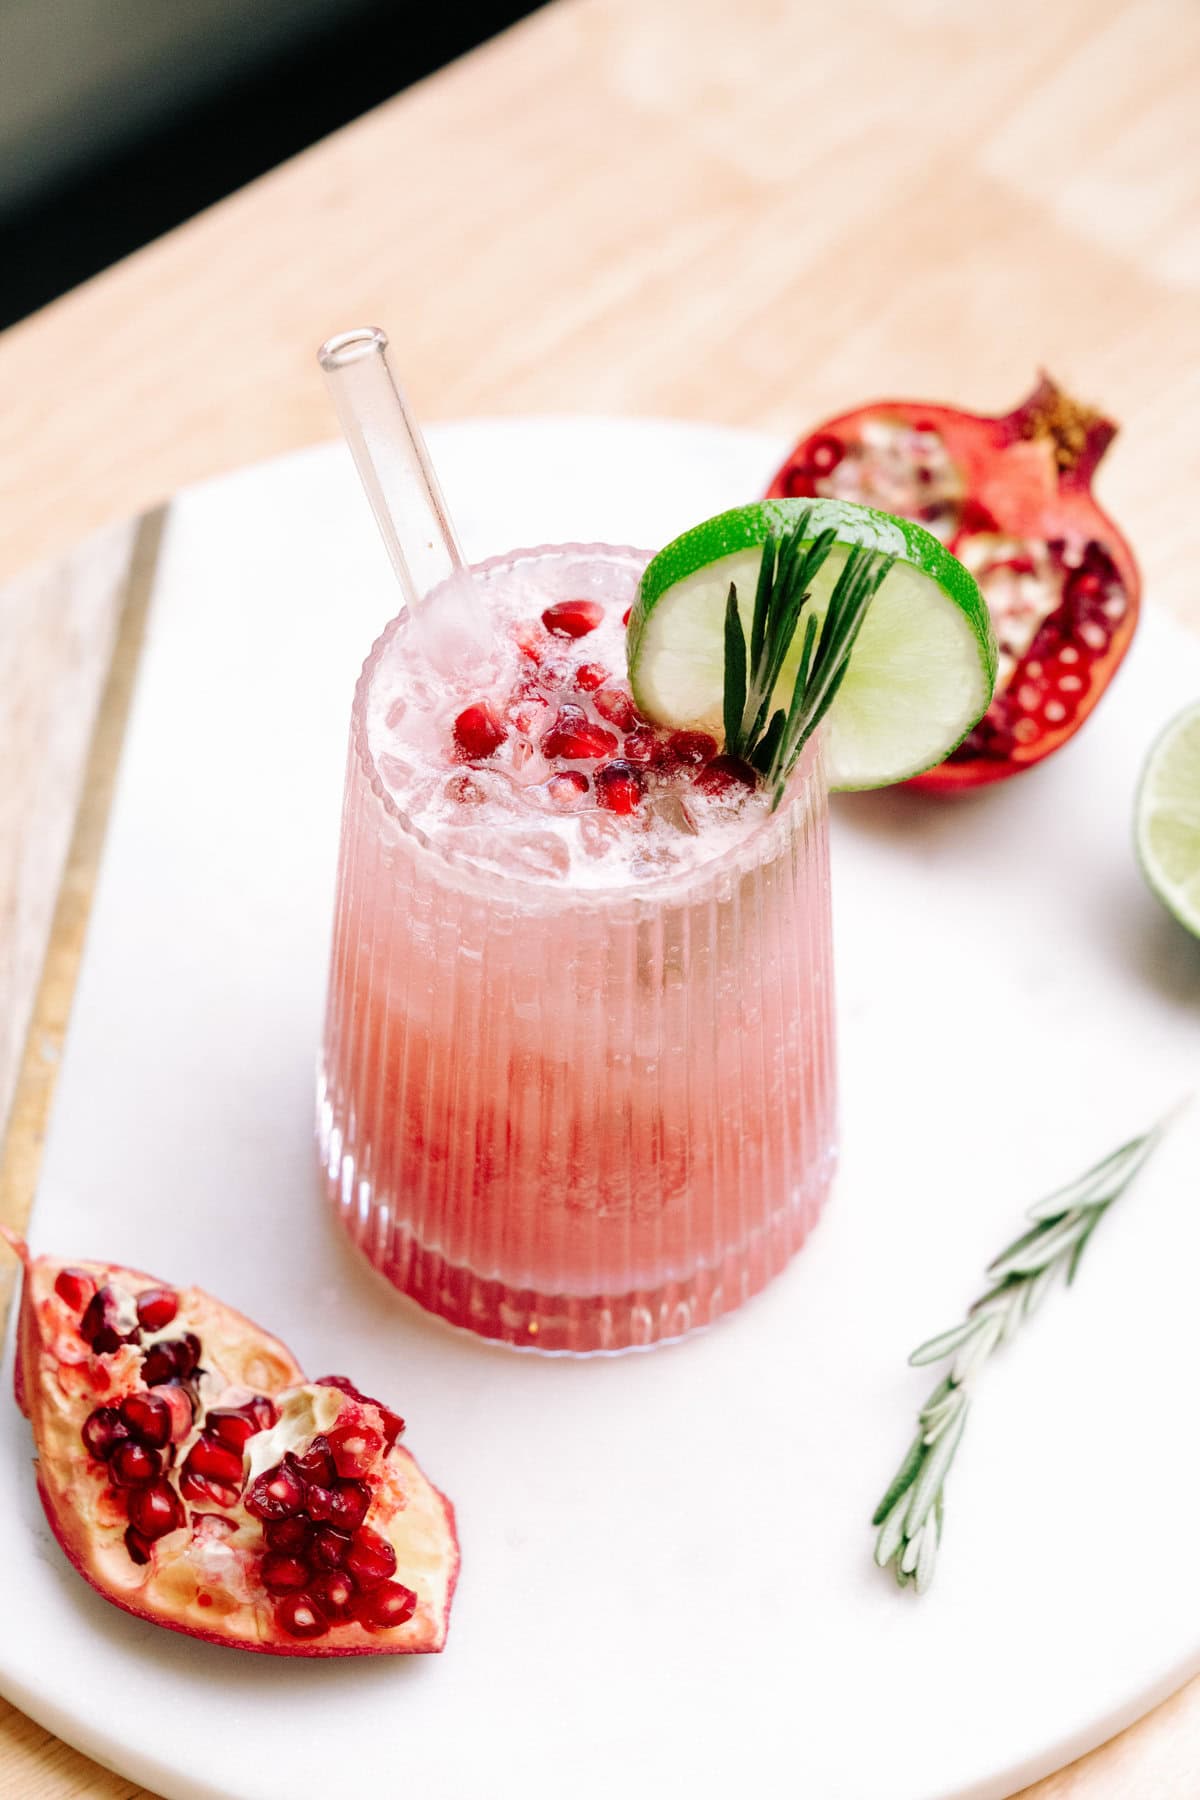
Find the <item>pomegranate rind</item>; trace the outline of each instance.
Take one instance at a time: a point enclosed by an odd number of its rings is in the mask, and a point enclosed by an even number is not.
[[[443,1649],[460,1562],[453,1509],[405,1448],[383,1448],[383,1421],[375,1407],[331,1388],[306,1383],[297,1360],[281,1341],[198,1288],[179,1289],[179,1311],[169,1327],[149,1340],[196,1331],[204,1346],[200,1385],[203,1410],[243,1402],[252,1391],[272,1396],[282,1420],[299,1421],[300,1443],[312,1420],[323,1430],[348,1423],[374,1433],[380,1449],[371,1472],[373,1495],[366,1523],[389,1539],[397,1555],[397,1580],[417,1592],[418,1605],[406,1625],[375,1633],[355,1622],[331,1623],[328,1635],[303,1641],[286,1635],[276,1623],[274,1604],[256,1579],[264,1548],[261,1525],[238,1503],[209,1534],[197,1522],[207,1509],[192,1507],[188,1524],[156,1540],[146,1564],[135,1564],[125,1546],[126,1514],[103,1465],[88,1455],[79,1436],[90,1412],[139,1387],[140,1348],[130,1345],[103,1356],[92,1355],[78,1334],[78,1316],[53,1290],[62,1263],[24,1255],[25,1275],[18,1318],[14,1386],[34,1433],[37,1488],[51,1530],[72,1566],[106,1600],[137,1618],[206,1642],[254,1653],[314,1657],[431,1653]],[[71,1265],[132,1295],[163,1283],[136,1270],[74,1259]],[[247,1470],[271,1451],[279,1426],[248,1440]],[[197,1425],[177,1447],[176,1475],[199,1432]]]
[[[1003,534],[1037,541],[1069,533],[1098,541],[1111,557],[1127,599],[1126,612],[1114,630],[1104,655],[1091,663],[1089,684],[1060,728],[1045,727],[1032,744],[1018,745],[1004,760],[981,756],[944,761],[912,778],[911,785],[927,791],[950,792],[993,784],[1040,764],[1075,736],[1106,692],[1132,641],[1140,613],[1141,577],[1132,549],[1117,525],[1091,494],[1090,480],[1117,431],[1115,423],[1073,401],[1053,379],[1043,374],[1034,390],[1010,413],[992,416],[910,399],[881,399],[854,408],[817,425],[803,435],[775,475],[767,491],[769,499],[794,494],[793,479],[804,448],[825,435],[851,444],[861,440],[864,423],[880,418],[915,427],[926,424],[939,434],[962,475],[964,495],[990,514]],[[1023,678],[1020,664],[1006,686],[1017,687]]]

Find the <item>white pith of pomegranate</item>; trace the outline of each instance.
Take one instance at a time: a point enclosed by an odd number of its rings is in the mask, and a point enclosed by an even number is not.
[[[972,787],[1007,778],[1047,758],[1075,733],[1104,694],[1133,637],[1141,583],[1132,550],[1090,493],[1092,477],[1117,428],[1045,377],[1013,413],[991,418],[925,402],[879,401],[828,421],[799,443],[770,486],[770,496],[826,495],[867,503],[915,520],[939,537],[976,576],[995,624],[1000,656],[996,693],[985,717],[939,767],[916,778],[914,785],[937,790]]]
[[[30,1256],[22,1241],[3,1231],[24,1264],[15,1371],[15,1397],[33,1427],[39,1492],[51,1527],[73,1566],[108,1600],[141,1618],[225,1646],[281,1655],[328,1656],[437,1652],[444,1646],[459,1559],[452,1508],[397,1441],[404,1421],[339,1375],[310,1383],[284,1344],[197,1288],[174,1290],[137,1271],[96,1262],[62,1263]]]

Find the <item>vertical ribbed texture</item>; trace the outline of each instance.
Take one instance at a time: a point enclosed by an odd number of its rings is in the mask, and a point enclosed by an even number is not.
[[[511,882],[453,867],[390,815],[352,747],[348,770],[319,1116],[321,1149],[330,1197],[363,1252],[399,1287],[454,1323],[521,1346],[582,1353],[656,1343],[713,1320],[762,1286],[801,1245],[821,1206],[833,1171],[835,1135],[826,796],[817,750],[810,751],[781,812],[736,854],[682,882],[598,896],[563,885]]]

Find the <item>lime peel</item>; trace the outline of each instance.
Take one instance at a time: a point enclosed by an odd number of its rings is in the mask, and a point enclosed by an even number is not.
[[[903,780],[941,762],[981,718],[991,700],[996,674],[996,647],[986,604],[973,578],[932,535],[914,523],[846,501],[777,499],[731,510],[687,531],[657,554],[644,573],[628,628],[629,673],[635,702],[646,716],[665,726],[723,732],[725,609],[730,583],[735,583],[744,631],[749,629],[763,544],[808,516],[805,540],[830,527],[839,541],[812,586],[811,612],[820,619],[851,545],[869,546],[897,559],[873,601],[824,729],[830,785],[842,788],[869,788]],[[780,676],[773,704],[788,709],[799,655],[798,641]]]

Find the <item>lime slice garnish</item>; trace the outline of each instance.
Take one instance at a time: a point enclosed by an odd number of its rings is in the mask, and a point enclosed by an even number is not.
[[[660,551],[646,568],[628,626],[628,664],[634,699],[644,715],[663,726],[722,733],[725,611],[730,582],[736,584],[743,630],[749,633],[762,547],[768,538],[790,529],[807,510],[805,541],[832,526],[838,541],[813,583],[808,611],[821,618],[850,546],[862,543],[897,558],[874,597],[824,729],[830,785],[842,789],[870,788],[903,780],[939,763],[980,719],[991,701],[996,672],[996,648],[987,607],[973,576],[921,526],[847,501],[780,499],[731,510],[686,532]],[[801,640],[799,632],[772,698],[785,712],[793,690]]]
[[[1156,741],[1147,760],[1137,794],[1135,824],[1137,853],[1148,884],[1173,915],[1194,935],[1200,936],[1200,703],[1196,703],[1172,721]]]

